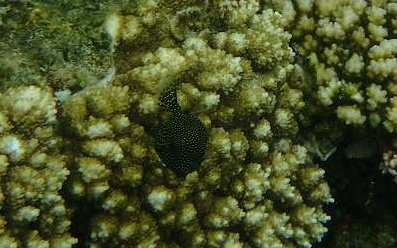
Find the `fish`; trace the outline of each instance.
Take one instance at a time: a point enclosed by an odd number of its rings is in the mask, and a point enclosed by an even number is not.
[[[155,134],[155,149],[161,160],[165,164],[167,168],[171,169],[179,178],[184,178],[190,173],[198,169],[203,160],[208,139],[208,133],[204,125],[199,119],[192,115],[187,111],[183,111],[177,100],[176,86],[172,86],[164,91],[159,104],[161,109],[169,113],[167,120],[158,128]]]

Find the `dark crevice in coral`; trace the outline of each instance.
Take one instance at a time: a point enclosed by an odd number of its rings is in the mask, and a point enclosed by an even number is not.
[[[98,215],[100,211],[98,207],[95,203],[85,200],[79,200],[72,202],[74,203],[69,202],[70,207],[74,210],[71,219],[71,227],[70,232],[72,236],[78,239],[78,243],[72,246],[74,248],[89,248],[88,242],[90,238],[91,226],[91,222],[94,216]]]
[[[353,142],[363,138],[356,135],[362,132],[351,132],[348,130],[346,137],[337,150],[327,161],[323,162],[327,180],[336,203],[326,206],[326,211],[331,215],[332,219],[328,224],[329,232],[324,236],[323,240],[314,247],[323,248],[331,248],[335,247],[346,248],[364,247],[367,248],[374,247],[389,248],[396,247],[397,243],[396,234],[397,236],[397,204],[397,185],[393,180],[392,176],[388,175],[382,174],[379,168],[382,152],[379,143],[382,142],[382,135],[372,135],[370,138],[373,144],[378,144],[374,153],[368,157],[361,157],[355,158],[346,154],[346,151]],[[369,136],[370,132],[366,130],[365,134]]]

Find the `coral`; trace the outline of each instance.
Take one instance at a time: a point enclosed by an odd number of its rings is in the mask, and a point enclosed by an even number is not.
[[[381,169],[383,173],[387,173],[393,176],[394,178],[394,180],[397,184],[397,158],[396,145],[396,141],[394,138],[394,146],[383,152],[382,156],[382,160],[383,160],[380,165],[380,169]]]
[[[307,247],[319,240],[327,230],[324,224],[331,218],[322,211],[323,205],[333,201],[327,185],[323,179],[324,171],[312,162],[310,153],[298,141],[299,129],[298,114],[304,106],[299,78],[302,68],[292,63],[293,52],[289,45],[290,34],[283,30],[282,15],[270,9],[263,9],[257,0],[245,1],[190,1],[186,3],[159,1],[140,1],[132,15],[114,13],[108,16],[105,27],[113,44],[116,73],[114,80],[105,84],[97,84],[65,97],[61,102],[62,118],[70,136],[71,145],[75,147],[68,190],[78,202],[88,202],[95,206],[96,212],[91,219],[89,233],[83,242],[92,247],[231,247]],[[159,106],[161,94],[172,85],[177,88],[178,101],[183,111],[188,111],[203,123],[209,134],[204,160],[199,168],[182,179],[162,163],[154,148],[154,135],[167,115]]]
[[[90,39],[99,39],[97,29],[90,30],[90,25],[78,26],[72,15],[83,16],[79,11],[70,13],[65,19],[52,22],[55,14],[50,5],[33,4],[19,12],[5,9],[5,16],[17,13],[18,18],[43,27],[44,35],[50,35],[49,30],[60,30],[70,35],[67,40],[54,34],[60,43],[48,44],[49,37],[31,35],[32,44],[42,43],[48,46],[43,53],[31,54],[20,47],[22,54],[3,62],[17,74],[23,70],[18,63],[26,58],[37,67],[47,61],[43,74],[38,68],[28,66],[36,80],[20,80],[3,71],[8,86],[13,81],[24,86],[0,89],[0,170],[2,190],[0,220],[0,244],[7,244],[11,247],[70,247],[76,243],[91,247],[206,247],[210,248],[233,247],[249,248],[270,247],[309,247],[320,240],[327,229],[324,224],[331,218],[323,211],[324,205],[333,202],[322,169],[312,161],[312,155],[301,141],[301,112],[308,105],[304,99],[305,84],[302,67],[293,61],[294,53],[290,45],[291,34],[285,30],[288,18],[258,0],[236,1],[186,1],[140,0],[124,8],[109,8],[106,15],[100,5],[95,13],[107,19],[94,19],[93,24],[100,21],[111,42],[97,45],[110,53],[99,51],[83,61],[75,60],[80,49],[70,51],[59,48],[66,44],[70,47]],[[176,87],[178,103],[182,110],[199,119],[209,134],[204,159],[199,168],[181,179],[162,163],[155,149],[155,134],[169,114],[160,107],[161,94],[171,86]],[[383,100],[384,88],[375,85],[367,90],[373,96],[370,105],[376,109],[387,105],[388,121],[393,125],[394,106]],[[339,113],[352,123],[360,123],[364,117],[345,103]],[[365,61],[358,54],[348,64],[349,71],[360,71],[360,64]],[[348,84],[345,89],[356,97],[358,107],[362,98],[357,88]],[[4,30],[16,37],[22,35],[7,22]],[[88,35],[75,38],[72,22],[80,32],[89,30]],[[373,51],[379,57],[390,56],[389,43],[385,43],[386,52]],[[7,39],[2,46],[4,51],[16,44]],[[372,32],[383,37],[382,31],[375,25]],[[88,55],[96,49],[87,48],[80,56]],[[89,213],[82,219],[77,218],[87,207]],[[61,8],[70,9],[78,3],[73,2]],[[339,37],[343,34],[336,29],[332,37]],[[388,69],[376,75],[390,74]],[[104,67],[111,67],[104,76]],[[327,52],[333,59],[333,49]],[[355,113],[356,118],[351,119],[350,113]],[[329,29],[325,22],[323,30]],[[96,79],[102,74],[103,80]]]
[[[70,211],[67,207],[63,196],[60,192],[62,186],[70,172],[68,168],[67,159],[60,151],[63,141],[56,133],[56,100],[51,89],[43,89],[33,86],[27,86],[9,89],[0,95],[0,180],[1,184],[0,199],[0,241],[2,247],[40,247],[47,248],[70,247],[78,241],[69,234],[70,223]]]
[[[368,124],[373,127],[383,126],[389,133],[395,133],[397,129],[396,114],[396,97],[397,71],[396,48],[397,44],[396,33],[397,4],[393,1],[357,1],[353,0],[335,1],[307,1],[297,0],[295,1],[271,1],[273,5],[282,12],[295,41],[295,48],[297,53],[302,59],[301,63],[312,72],[308,93],[314,98],[313,108],[324,109],[331,113],[335,113],[339,120],[348,125],[357,125]]]
[[[69,191],[76,199],[88,199],[95,202],[104,211],[93,217],[92,223],[91,239],[91,247],[102,246],[102,242],[109,242],[116,245],[131,243],[136,247],[149,247],[149,243],[156,243],[159,238],[155,218],[144,211],[140,205],[144,203],[138,194],[128,193],[129,189],[135,191],[144,190],[144,171],[150,168],[155,169],[161,165],[155,152],[153,142],[142,126],[136,123],[127,115],[131,104],[129,87],[97,85],[86,89],[67,98],[63,104],[63,113],[71,130],[80,138],[74,144],[80,152],[74,156],[74,165],[71,179],[68,184]],[[162,209],[167,199],[167,193],[162,193],[160,187],[149,195],[150,202],[158,209]],[[164,195],[163,199],[159,199],[159,195]]]

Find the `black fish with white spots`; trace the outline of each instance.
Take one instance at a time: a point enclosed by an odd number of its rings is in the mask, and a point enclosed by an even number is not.
[[[179,177],[184,177],[191,172],[197,170],[203,159],[208,138],[208,134],[204,125],[200,120],[189,113],[182,110],[178,103],[177,98],[176,90],[174,86],[167,89],[160,100],[160,107],[169,113],[169,117],[164,124],[160,126],[155,135],[155,140],[156,150],[163,163],[175,173]]]

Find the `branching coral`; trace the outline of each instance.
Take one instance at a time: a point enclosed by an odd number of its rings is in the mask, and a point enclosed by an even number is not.
[[[227,1],[189,2],[188,6],[175,2],[168,4],[163,1],[140,1],[134,15],[110,15],[106,27],[115,47],[116,79],[110,84],[89,87],[63,100],[62,115],[74,137],[72,144],[78,148],[75,154],[69,190],[78,199],[91,201],[99,211],[92,219],[90,234],[86,241],[92,247],[231,247],[310,247],[313,242],[320,240],[326,229],[323,224],[330,218],[322,210],[322,205],[333,201],[327,185],[323,180],[324,171],[312,163],[306,148],[297,143],[298,129],[297,114],[304,105],[300,84],[295,78],[300,74],[300,68],[292,64],[293,51],[288,46],[290,35],[283,30],[282,16],[270,9],[262,9],[258,1]],[[163,165],[154,150],[153,135],[165,114],[159,110],[159,96],[171,84],[176,85],[179,104],[204,123],[209,135],[205,158],[200,167],[182,180]]]
[[[297,53],[305,58],[307,68],[313,70],[314,77],[309,91],[316,92],[314,96],[316,100],[315,105],[319,104],[334,112],[341,121],[349,125],[359,125],[366,122],[374,127],[382,125],[388,132],[393,133],[397,131],[396,110],[397,61],[396,56],[397,4],[393,1],[353,1],[348,0],[340,1],[305,1],[298,0],[278,2],[271,1],[284,15],[295,40]]]
[[[67,166],[67,159],[59,152],[63,140],[55,133],[56,115],[56,102],[51,90],[31,86],[10,89],[0,95],[0,178],[1,185],[0,200],[0,219],[1,223],[0,234],[0,242],[2,247],[40,247],[47,248],[70,247],[78,241],[69,234],[70,220],[70,211],[65,204],[65,200],[60,193],[61,188],[70,172]]]
[[[323,179],[324,171],[312,162],[311,155],[300,142],[299,113],[305,105],[302,92],[301,67],[293,63],[294,54],[289,45],[291,35],[284,30],[286,24],[282,15],[256,0],[238,1],[185,1],[141,0],[129,11],[110,13],[104,26],[111,39],[110,49],[114,58],[116,75],[97,84],[86,86],[79,91],[74,88],[56,92],[59,102],[55,99],[51,90],[32,86],[11,88],[2,93],[0,100],[0,165],[2,196],[0,241],[15,247],[69,247],[78,241],[92,247],[206,247],[210,248],[233,247],[249,248],[270,247],[309,247],[321,238],[327,230],[324,224],[330,218],[323,210],[323,205],[333,201],[327,184]],[[161,162],[154,148],[153,136],[166,116],[159,108],[159,97],[171,84],[176,87],[180,106],[202,122],[209,134],[204,160],[199,168],[182,180]],[[76,232],[76,238],[69,236],[70,216],[85,207],[92,207],[92,213],[83,220],[74,220],[86,225],[85,235]],[[371,94],[381,96],[383,91],[374,87]],[[54,80],[64,80],[62,70]],[[371,105],[387,104],[375,100]]]
[[[383,173],[387,173],[393,176],[394,178],[394,180],[397,184],[397,154],[396,149],[397,145],[396,143],[396,139],[395,139],[391,141],[394,142],[388,149],[383,152],[382,157],[382,162],[380,165],[380,167]]]

